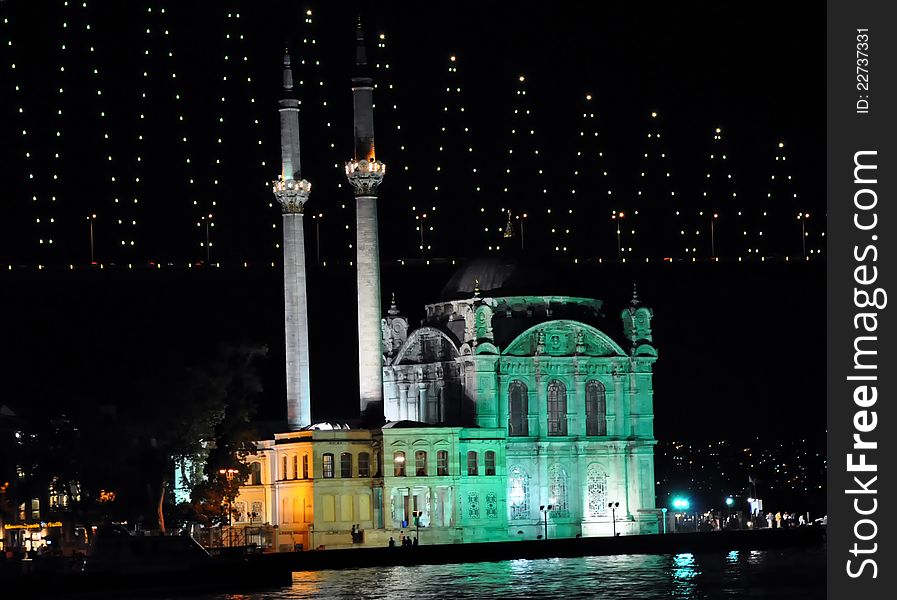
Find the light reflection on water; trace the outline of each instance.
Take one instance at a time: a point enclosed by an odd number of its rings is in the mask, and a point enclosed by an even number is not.
[[[825,598],[825,552],[823,548],[733,552],[715,554],[631,555],[533,560],[514,560],[501,562],[357,569],[294,573],[292,587],[252,594],[207,596],[204,600],[289,600],[332,598],[384,600],[452,598],[461,600],[483,598],[549,598],[559,600],[594,597],[655,600],[678,599],[720,600],[742,598],[805,600]]]

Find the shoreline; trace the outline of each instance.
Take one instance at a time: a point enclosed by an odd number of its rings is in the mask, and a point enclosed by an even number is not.
[[[826,532],[825,527],[806,527],[786,530],[744,530],[641,535],[609,537],[574,538],[437,545],[422,545],[415,547],[336,549],[264,555],[266,559],[288,565],[294,572],[333,569],[346,569],[385,566],[412,566],[417,565],[486,562],[522,559],[562,558],[624,554],[671,554],[711,552],[737,550],[763,550],[799,546],[814,546],[825,544]]]

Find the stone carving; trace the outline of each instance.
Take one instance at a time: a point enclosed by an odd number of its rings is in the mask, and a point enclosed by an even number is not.
[[[584,335],[581,329],[578,329],[576,333],[576,345],[575,350],[577,355],[583,354],[585,351],[585,342]]]
[[[381,319],[382,345],[382,349],[385,359],[385,364],[392,364],[393,360],[407,339],[408,322],[406,317],[400,316],[400,312],[396,304],[395,295],[393,294],[391,305],[387,313],[387,317]]]
[[[561,356],[624,356],[628,354],[606,335],[594,328],[576,321],[557,320],[544,323],[521,334],[503,350],[503,354],[514,356],[532,356],[536,355]]]
[[[539,330],[537,337],[536,350],[536,355],[541,355],[545,350],[545,334],[543,330]]]
[[[494,341],[492,325],[492,309],[486,305],[480,305],[475,312],[475,338],[478,342],[483,341]]]

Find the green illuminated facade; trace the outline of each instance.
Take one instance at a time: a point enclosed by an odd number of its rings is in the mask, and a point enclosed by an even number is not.
[[[281,541],[331,547],[352,546],[351,526],[363,528],[365,545],[386,545],[390,537],[419,534],[422,544],[565,537],[657,533],[659,513],[655,508],[652,366],[657,357],[651,330],[652,310],[633,298],[615,319],[606,319],[601,300],[563,296],[504,295],[500,288],[486,292],[476,288],[469,296],[425,306],[426,319],[414,330],[393,303],[383,321],[383,387],[385,426],[375,430],[336,429],[323,424],[306,431],[277,434],[275,441],[260,444],[258,484],[244,486],[236,504],[257,515],[262,504],[266,522],[279,525]],[[614,338],[598,327],[614,324]]]

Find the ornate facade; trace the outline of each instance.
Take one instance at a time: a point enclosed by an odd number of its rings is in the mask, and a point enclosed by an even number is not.
[[[261,475],[243,487],[236,506],[244,508],[244,520],[277,524],[280,548],[352,546],[352,526],[362,528],[364,544],[383,545],[415,530],[418,519],[421,543],[454,543],[474,541],[608,535],[658,532],[658,513],[655,509],[652,366],[657,357],[651,330],[652,311],[634,298],[616,319],[619,342],[597,327],[603,321],[601,300],[565,296],[503,295],[500,288],[482,296],[478,289],[465,298],[427,305],[425,320],[412,331],[394,301],[382,322],[384,427],[374,430],[319,428],[281,434],[261,444],[256,469]]]

